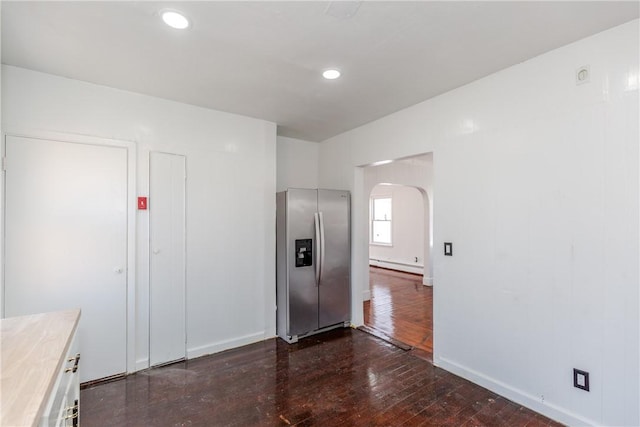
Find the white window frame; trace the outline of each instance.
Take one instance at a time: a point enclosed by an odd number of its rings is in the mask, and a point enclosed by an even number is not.
[[[386,195],[384,196],[374,196],[370,197],[370,220],[369,224],[370,244],[380,246],[393,246],[393,214],[391,214],[391,218],[384,220],[375,220],[375,200],[382,199],[389,199],[390,201],[391,210],[393,213],[393,200],[391,195]],[[374,223],[377,221],[389,221],[389,242],[383,242],[375,241],[374,236]]]

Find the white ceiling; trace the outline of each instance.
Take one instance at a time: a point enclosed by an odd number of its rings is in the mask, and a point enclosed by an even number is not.
[[[340,11],[350,4],[324,1],[275,2],[211,1],[181,2],[126,1],[116,2],[16,2],[4,0],[2,4],[2,63],[276,122],[279,134],[314,141],[323,140],[558,47],[639,17],[639,2],[588,1],[440,2],[363,1],[350,18]],[[166,7],[182,10],[194,24],[186,31],[173,30],[162,23],[157,12]],[[338,67],[344,75],[339,80],[325,81],[320,72],[329,67]]]

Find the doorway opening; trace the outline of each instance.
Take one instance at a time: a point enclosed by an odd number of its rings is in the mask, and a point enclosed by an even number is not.
[[[433,360],[433,289],[431,252],[432,242],[432,154],[424,155],[398,160],[383,165],[366,167],[364,171],[365,194],[369,195],[368,236],[369,240],[368,257],[369,288],[363,294],[364,329],[406,350],[411,350],[429,360]]]

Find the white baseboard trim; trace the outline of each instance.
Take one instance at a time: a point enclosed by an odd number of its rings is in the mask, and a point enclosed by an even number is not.
[[[363,291],[363,301],[367,301],[371,299],[371,293],[370,289],[368,289]]]
[[[428,286],[433,286],[433,277],[431,277],[423,276],[423,285]]]
[[[435,365],[452,373],[490,390],[513,401],[561,423],[568,425],[594,426],[599,423],[583,417],[547,401],[542,401],[541,397],[535,396],[478,372],[450,360],[438,356],[437,361]]]
[[[392,261],[386,261],[370,259],[369,261],[369,265],[374,266],[395,270],[416,274],[423,274],[424,271],[423,266],[414,266]]]
[[[135,372],[147,369],[149,366],[149,359],[147,358],[143,359],[136,360],[135,365]]]
[[[265,340],[265,331],[260,332],[235,338],[206,345],[187,349],[187,359],[190,359],[206,355],[211,354],[257,342]]]

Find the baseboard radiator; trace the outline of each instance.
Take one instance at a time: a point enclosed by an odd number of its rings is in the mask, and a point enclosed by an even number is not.
[[[376,262],[383,263],[392,264],[410,267],[414,267],[423,268],[423,265],[419,264],[411,263],[406,263],[388,260],[384,260],[371,258],[368,260],[371,262]]]
[[[370,258],[369,261],[369,265],[399,270],[417,274],[423,274],[423,270],[424,266],[419,264],[413,264],[395,261],[385,260]]]

